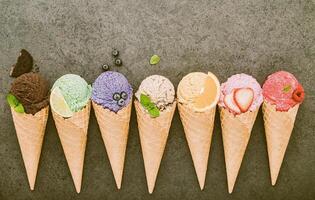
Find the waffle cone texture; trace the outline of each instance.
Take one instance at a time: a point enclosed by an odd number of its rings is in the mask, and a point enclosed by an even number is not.
[[[204,112],[195,112],[187,106],[180,103],[178,103],[178,107],[181,120],[183,125],[186,138],[191,154],[200,187],[202,191],[204,189],[206,175],[207,169],[210,149],[215,117],[216,107],[214,107]]]
[[[96,116],[103,140],[112,169],[116,183],[118,189],[120,189],[122,180],[124,165],[125,155],[127,143],[128,134],[129,130],[129,125],[131,112],[132,102],[130,102],[127,106],[120,110],[116,113],[111,111],[108,109],[102,107],[102,106],[92,102],[93,107]]]
[[[268,154],[270,171],[271,177],[271,181],[272,185],[275,185],[278,177],[285,153],[287,147],[290,139],[297,113],[299,108],[299,104],[298,104],[289,110],[285,112],[281,112],[276,110],[275,106],[268,103],[264,100],[263,107],[263,111],[265,131],[266,137]]]
[[[53,117],[56,125],[57,130],[64,152],[67,161],[74,183],[77,193],[80,193],[81,189],[84,159],[86,146],[88,125],[89,121],[91,102],[88,103],[82,110],[75,113],[72,117],[68,118],[64,118],[56,113],[52,110]]]
[[[147,182],[149,194],[153,192],[158,172],[161,161],[163,155],[167,140],[172,120],[176,106],[176,102],[169,106],[169,108],[160,113],[160,116],[155,118],[151,118],[149,114],[143,109],[141,104],[136,100],[135,103],[135,107],[137,115],[137,119],[139,132],[142,151]]]
[[[259,110],[258,108],[256,111],[248,111],[244,113],[237,115],[232,114],[228,110],[224,108],[220,108],[220,114],[222,134],[226,167],[227,178],[228,186],[228,192],[232,193],[245,152],[248,142],[250,138],[252,128]]]
[[[23,113],[17,113],[11,106],[11,111],[16,132],[23,159],[27,174],[29,185],[31,190],[35,190],[34,189],[39,162],[41,153],[42,145],[46,127],[47,120],[48,118],[49,106],[47,106],[35,114],[35,115]]]

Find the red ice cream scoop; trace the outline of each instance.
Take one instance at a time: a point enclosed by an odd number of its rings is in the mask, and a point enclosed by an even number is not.
[[[287,111],[291,108],[300,103],[304,100],[305,93],[303,88],[296,78],[295,79],[294,75],[288,72],[284,71],[279,71],[277,72],[272,74],[268,76],[263,86],[263,92],[264,100],[273,105],[276,105],[276,110],[281,111]]]

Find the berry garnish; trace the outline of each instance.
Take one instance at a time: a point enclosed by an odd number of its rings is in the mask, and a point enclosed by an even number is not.
[[[224,103],[227,107],[230,110],[237,114],[241,113],[241,111],[234,100],[234,95],[235,91],[234,90],[229,94],[225,95],[224,99]]]
[[[246,112],[250,107],[251,106],[254,99],[254,93],[253,89],[249,88],[239,88],[235,90],[234,95],[234,101],[241,111],[242,112]]]
[[[121,66],[122,64],[122,60],[120,58],[116,58],[114,62],[115,65],[117,66]]]
[[[117,57],[119,55],[119,51],[115,49],[112,51],[112,56],[115,57]]]
[[[123,99],[119,99],[117,103],[117,105],[121,106],[121,107],[125,104],[125,100]]]
[[[122,99],[127,100],[128,96],[126,92],[121,92],[120,96],[121,96]]]
[[[119,101],[121,98],[121,97],[119,93],[115,93],[113,94],[113,98],[115,101]]]
[[[292,95],[292,97],[295,101],[300,103],[301,102],[305,99],[304,98],[305,95],[303,87],[300,85],[298,85],[298,86],[294,91]]]
[[[104,64],[103,63],[102,68],[104,71],[108,71],[110,68],[110,66],[106,64]]]

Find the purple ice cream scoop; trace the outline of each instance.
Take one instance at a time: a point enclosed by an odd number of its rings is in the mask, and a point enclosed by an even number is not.
[[[111,71],[108,71],[103,73],[97,78],[93,84],[92,95],[92,100],[96,103],[100,105],[104,108],[108,109],[114,112],[117,112],[129,104],[132,98],[133,91],[131,86],[125,76],[120,73]]]

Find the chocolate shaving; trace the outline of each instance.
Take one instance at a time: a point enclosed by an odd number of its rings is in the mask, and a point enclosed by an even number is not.
[[[22,49],[15,65],[13,65],[10,72],[10,76],[13,77],[17,77],[25,73],[27,73],[31,71],[33,67],[33,58],[29,52],[28,52],[24,49]]]

